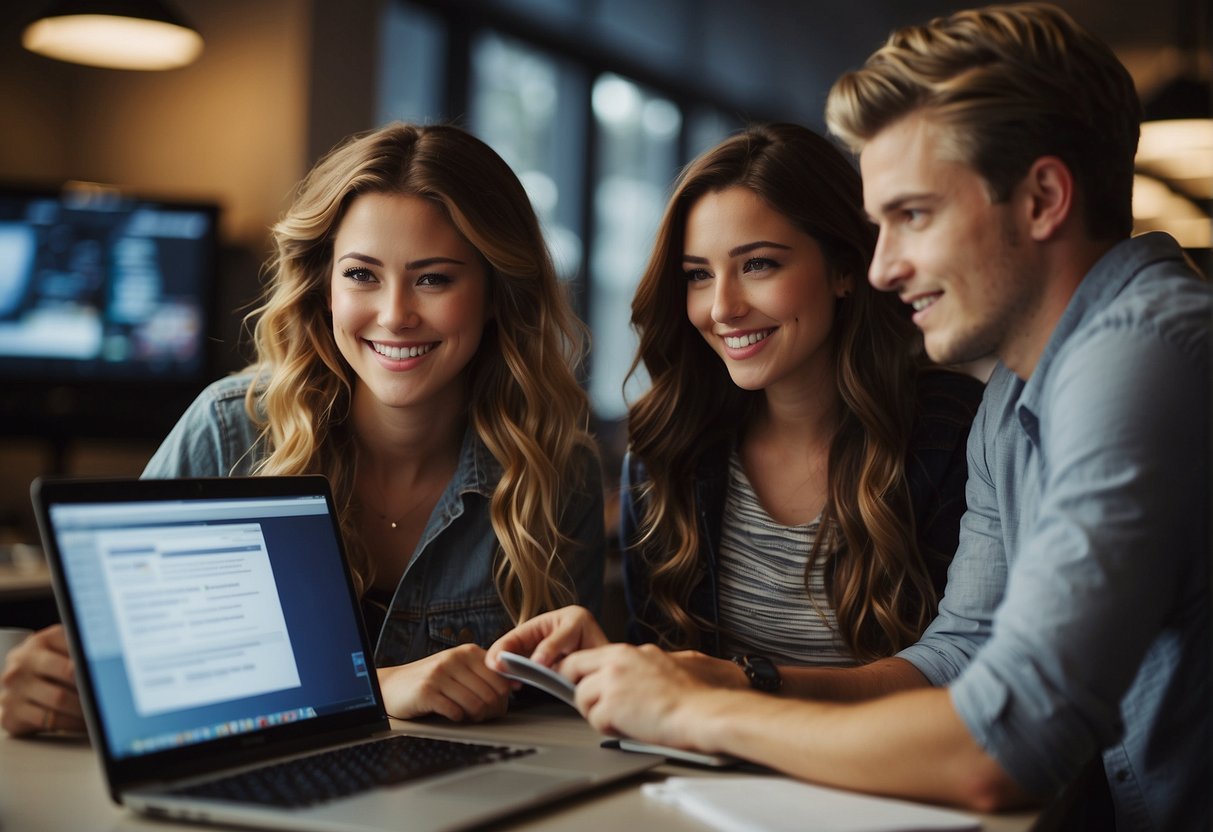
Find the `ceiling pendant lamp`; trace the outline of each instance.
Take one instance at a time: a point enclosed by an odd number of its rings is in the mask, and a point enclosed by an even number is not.
[[[1204,0],[1179,0],[1176,5],[1175,67],[1170,81],[1143,98],[1144,114],[1137,156],[1133,206],[1136,231],[1161,230],[1171,233],[1184,248],[1207,250],[1213,248],[1213,90],[1210,80],[1208,34],[1213,12]]]
[[[99,67],[142,70],[160,70],[177,68],[193,62],[202,51],[203,39],[176,11],[160,0],[64,0],[52,4],[44,14],[26,27],[22,37],[23,46],[33,52],[55,59]]]

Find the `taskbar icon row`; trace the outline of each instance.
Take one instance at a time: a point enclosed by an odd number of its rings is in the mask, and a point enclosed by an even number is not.
[[[306,707],[286,710],[274,713],[226,721],[147,738],[136,739],[131,742],[130,749],[133,754],[144,754],[169,748],[186,746],[206,741],[245,733],[316,717],[316,710],[312,707]]]

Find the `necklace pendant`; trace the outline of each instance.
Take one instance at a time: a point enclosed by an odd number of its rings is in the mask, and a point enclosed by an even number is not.
[[[390,526],[392,529],[396,529],[398,524],[394,521],[390,521]]]

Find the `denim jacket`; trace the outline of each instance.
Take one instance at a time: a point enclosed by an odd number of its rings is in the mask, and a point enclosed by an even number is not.
[[[493,562],[499,546],[490,521],[490,498],[501,473],[500,466],[470,427],[464,437],[457,470],[434,508],[414,554],[386,610],[364,599],[363,609],[369,627],[382,620],[378,632],[368,633],[375,643],[375,665],[388,666],[410,662],[468,641],[486,648],[514,624],[501,601],[493,579]],[[152,458],[142,475],[146,478],[221,476],[248,476],[266,451],[245,408],[245,396],[253,377],[241,374],[212,383],[191,405]],[[585,483],[571,493],[563,514],[562,531],[578,545],[566,563],[580,603],[597,612],[601,603],[604,569],[604,512],[600,470],[596,460],[587,460]]]
[[[965,509],[964,491],[967,474],[965,451],[969,429],[982,397],[983,385],[973,378],[955,372],[922,372],[918,386],[918,408],[910,438],[906,470],[918,542],[938,597],[943,595],[948,567],[957,545],[960,519]],[[718,551],[729,481],[728,460],[732,449],[730,440],[706,451],[699,461],[693,482],[698,518],[699,544],[699,574],[689,600],[689,613],[714,625],[710,631],[700,633],[699,650],[721,657],[717,587]],[[627,638],[634,643],[656,642],[667,621],[653,604],[649,584],[651,566],[638,539],[644,509],[643,492],[647,477],[643,463],[629,452],[624,461],[621,482],[621,536],[625,590],[629,612]]]

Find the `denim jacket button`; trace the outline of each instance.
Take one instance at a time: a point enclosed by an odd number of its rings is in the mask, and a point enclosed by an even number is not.
[[[453,628],[449,626],[442,627],[441,633],[444,638],[450,639],[454,637],[454,632]]]
[[[470,628],[465,626],[459,632],[459,643],[470,643],[475,641],[475,634]]]

